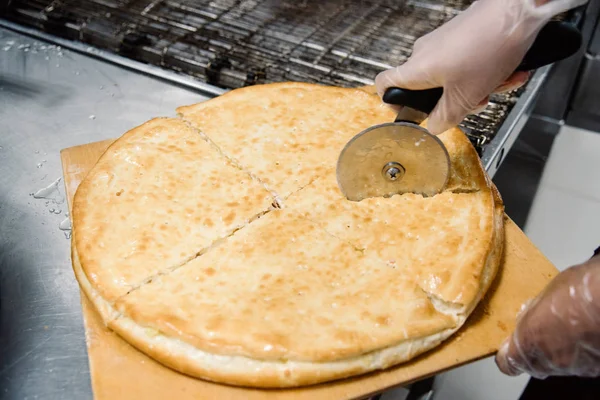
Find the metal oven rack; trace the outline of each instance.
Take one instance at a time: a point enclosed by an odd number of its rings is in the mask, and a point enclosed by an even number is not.
[[[368,85],[379,71],[404,62],[409,55],[414,41],[452,17],[471,1],[457,0],[444,1],[342,0],[319,1],[315,0],[286,1],[268,0],[14,0],[7,10],[10,19],[62,37],[81,41],[144,62],[182,71],[216,86],[231,88],[267,81],[298,80],[346,86]]]
[[[353,87],[372,84],[376,73],[404,62],[410,55],[415,40],[439,26],[467,7],[473,0],[331,0],[327,1],[307,0],[292,1],[258,0],[11,0],[5,8],[6,21],[0,20],[2,25],[76,49],[216,95],[226,90],[259,83],[292,80]],[[487,109],[463,121],[462,126],[478,151],[491,176],[499,165],[507,141],[514,127],[498,137],[507,119],[517,123],[546,75],[538,73],[528,87],[517,92],[493,96]]]

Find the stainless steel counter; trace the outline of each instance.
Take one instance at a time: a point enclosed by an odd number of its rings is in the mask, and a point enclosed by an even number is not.
[[[79,290],[71,270],[65,202],[59,151],[67,147],[115,137],[153,117],[174,115],[176,106],[202,101],[222,91],[215,88],[209,95],[205,84],[194,82],[150,66],[136,66],[92,48],[83,49],[89,56],[0,28],[0,399],[83,399],[92,397],[79,298]],[[496,137],[487,147],[482,158],[490,176],[495,173],[526,120],[537,93],[548,71],[548,67],[537,72]],[[147,74],[166,77],[171,82],[163,81],[126,68],[137,68]],[[383,398],[401,398],[407,391],[400,388],[398,393]],[[120,66],[96,59],[104,58]],[[176,87],[173,82],[187,87]]]
[[[88,399],[92,397],[78,289],[70,264],[68,232],[58,229],[67,212],[62,181],[56,187],[40,192],[62,176],[59,152],[62,148],[120,136],[125,131],[155,116],[172,116],[176,106],[206,100],[204,96],[140,74],[4,30],[0,30],[0,399]]]

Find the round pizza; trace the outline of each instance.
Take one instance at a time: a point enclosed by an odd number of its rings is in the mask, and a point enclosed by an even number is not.
[[[346,200],[337,186],[335,166],[341,150],[354,135],[371,126],[395,120],[393,112],[375,95],[359,89],[346,89],[299,83],[278,83],[238,89],[204,103],[178,108],[178,118],[157,118],[129,131],[110,146],[78,188],[73,205],[73,266],[79,283],[107,326],[136,348],[170,368],[195,377],[228,384],[269,388],[302,386],[353,376],[401,364],[439,345],[461,327],[489,287],[499,267],[504,238],[502,202],[467,137],[457,127],[440,135],[452,161],[447,189],[432,197],[408,194],[354,201]]]

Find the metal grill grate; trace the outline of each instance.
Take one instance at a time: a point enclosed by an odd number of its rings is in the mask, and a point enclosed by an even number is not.
[[[58,36],[81,41],[144,62],[179,71],[219,87],[235,88],[258,83],[294,80],[350,87],[372,84],[376,73],[402,63],[409,57],[415,40],[447,21],[470,4],[471,0],[429,0],[415,1],[381,0],[330,0],[326,1],[308,0],[291,1],[263,0],[53,0],[13,0],[8,7],[8,18],[25,25],[33,26]],[[462,125],[480,152],[493,137],[517,99],[518,92],[493,97],[489,107],[479,115],[468,117]]]

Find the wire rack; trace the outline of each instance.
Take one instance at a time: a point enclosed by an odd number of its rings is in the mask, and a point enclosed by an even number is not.
[[[472,0],[426,0],[418,1],[386,0],[306,0],[290,1],[262,0],[35,0],[13,0],[8,4],[6,14],[9,19],[64,38],[76,40],[140,61],[180,72],[219,87],[230,89],[260,83],[283,81],[302,81],[350,87],[372,84],[378,72],[407,61],[416,39],[436,28],[467,7]],[[480,153],[495,134],[518,98],[520,91],[493,97],[487,109],[478,115],[469,117],[461,124]]]

